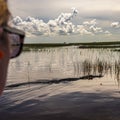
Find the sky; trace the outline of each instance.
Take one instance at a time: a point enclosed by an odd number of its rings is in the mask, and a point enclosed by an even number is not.
[[[33,0],[19,0],[21,1],[15,0],[9,0],[9,7],[11,11],[13,17],[10,23],[12,26],[23,30],[25,31],[27,36],[26,41],[27,42],[79,42],[83,42],[104,41],[119,41],[120,35],[119,36],[120,30],[120,0]]]

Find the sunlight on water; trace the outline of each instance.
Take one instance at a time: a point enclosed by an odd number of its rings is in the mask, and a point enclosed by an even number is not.
[[[73,47],[70,47],[49,48],[40,49],[37,51],[33,51],[25,52],[19,57],[10,61],[9,69],[8,82],[7,84],[18,83],[26,82],[45,79],[51,80],[54,79],[73,78],[81,77],[87,75],[94,75],[109,76],[114,79],[118,81],[120,80],[120,56],[119,52],[113,52],[112,50],[108,49],[80,49],[77,47],[71,46]]]

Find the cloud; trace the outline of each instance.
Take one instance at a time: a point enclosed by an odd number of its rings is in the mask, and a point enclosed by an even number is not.
[[[77,25],[76,33],[77,32],[78,34],[79,32],[81,36],[82,35],[87,34],[92,35],[92,31],[91,33],[84,25]]]
[[[118,22],[113,22],[111,25],[111,27],[116,28],[120,28],[120,23]]]
[[[92,35],[100,33],[103,33],[103,29],[102,28],[97,26],[97,22],[96,19],[94,19],[90,21],[85,21],[84,20],[83,25],[78,25],[78,30],[76,31],[80,31],[80,33],[84,34],[88,34]]]
[[[96,19],[94,19],[90,21],[85,21],[82,23],[86,26],[91,25],[95,26],[97,24]]]
[[[102,33],[103,32],[102,28],[94,26],[90,26],[90,31],[93,33]]]
[[[12,21],[14,25],[16,25],[23,22],[23,20],[18,16],[15,17],[15,19],[14,17]]]
[[[85,21],[81,24],[75,25],[74,24],[72,21],[77,14],[78,14],[78,10],[74,8],[72,8],[72,12],[70,13],[61,13],[57,18],[53,20],[49,20],[48,22],[45,22],[42,20],[29,16],[27,18],[23,19],[21,17],[17,16],[16,17],[12,19],[11,24],[14,27],[21,29],[25,31],[28,37],[34,36],[38,36],[42,35],[46,36],[63,35],[74,35],[78,34],[83,35],[93,35],[102,33],[106,33],[105,32],[102,28],[98,26],[97,20],[95,19],[89,21]],[[115,27],[115,23],[111,25],[113,26],[114,25]]]
[[[112,35],[110,31],[105,31],[104,34],[108,36],[111,36]]]

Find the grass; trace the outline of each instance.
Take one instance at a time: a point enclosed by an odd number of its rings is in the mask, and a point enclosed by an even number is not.
[[[37,44],[39,43],[31,44],[25,44],[23,50],[26,51],[30,51],[32,48],[32,50],[36,50],[44,48],[53,47],[57,47],[72,46],[78,46],[78,47],[83,49],[90,48],[96,48],[94,49],[101,48],[120,48],[120,42],[119,41],[116,41],[112,42],[96,42],[82,43],[41,43]]]

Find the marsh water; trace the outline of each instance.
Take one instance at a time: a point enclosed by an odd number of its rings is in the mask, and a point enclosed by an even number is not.
[[[6,87],[3,95],[0,99],[0,120],[10,120],[8,119],[21,120],[19,119],[25,120],[29,119],[32,120],[53,120],[57,119],[60,120],[67,120],[65,119],[74,120],[120,120],[120,108],[119,110],[120,102],[120,92],[119,88],[120,74],[120,54],[119,50],[111,49],[81,49],[76,46],[70,46],[68,47],[52,47],[33,50],[23,52],[20,57],[19,57],[10,61],[8,78]]]
[[[21,56],[16,59],[14,59],[10,61],[8,79],[7,85],[16,84],[16,83],[33,82],[40,80],[44,81],[48,80],[52,81],[64,79],[69,81],[69,79],[78,79],[85,76],[99,77],[111,79],[118,83],[119,83],[120,75],[120,53],[116,51],[113,51],[113,49],[81,49],[76,46],[70,46],[68,47],[61,47],[45,48],[23,52]]]

